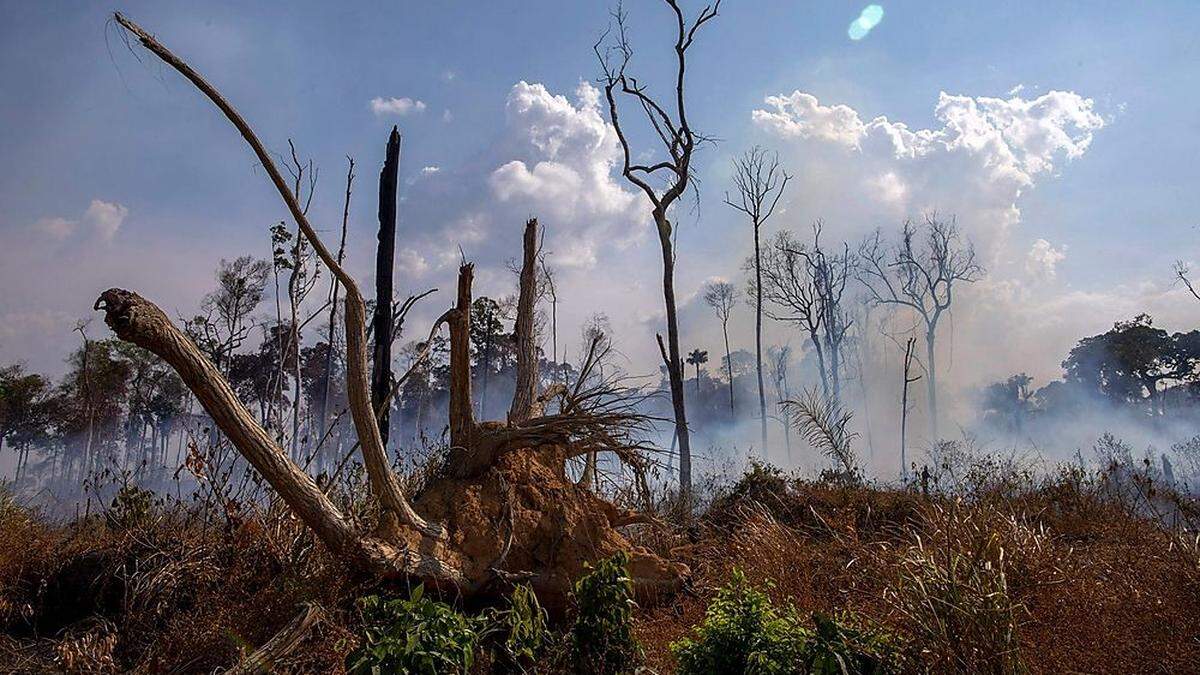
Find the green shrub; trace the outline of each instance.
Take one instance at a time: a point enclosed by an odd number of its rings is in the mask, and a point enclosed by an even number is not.
[[[362,644],[346,658],[349,672],[366,674],[401,673],[442,674],[467,672],[473,664],[482,626],[481,620],[467,617],[446,604],[424,597],[423,586],[416,586],[409,599],[384,599],[374,595],[362,598],[360,602],[364,623]]]
[[[134,485],[124,485],[118,490],[105,513],[106,522],[109,527],[115,529],[135,529],[144,525],[149,521],[154,503],[154,493]]]
[[[802,672],[814,675],[842,675],[846,674],[869,675],[898,672],[898,662],[895,638],[881,630],[858,627],[854,618],[848,614],[830,617],[814,612],[813,619],[815,629],[804,649],[803,666]]]
[[[520,583],[514,589],[508,600],[506,609],[490,611],[486,616],[489,634],[498,634],[495,648],[498,667],[517,672],[525,672],[527,666],[533,666],[551,639],[547,626],[547,613],[540,605],[531,587]]]
[[[852,617],[845,615],[832,618],[814,614],[815,631],[805,627],[794,607],[775,608],[764,592],[752,586],[741,571],[734,570],[730,583],[719,590],[707,609],[704,622],[693,630],[693,636],[674,643],[671,648],[677,659],[679,675],[696,675],[714,673],[761,675],[872,675],[893,670],[894,649],[890,638],[881,632],[852,627]]]
[[[633,672],[641,657],[641,650],[632,633],[632,583],[627,570],[629,556],[622,551],[608,559],[601,561],[575,584],[574,592],[577,609],[576,619],[571,632],[571,652],[576,671],[593,675],[618,675]]]
[[[698,675],[712,673],[749,674],[796,673],[802,657],[804,645],[810,634],[801,624],[791,608],[780,611],[773,607],[766,594],[752,586],[740,570],[734,570],[730,583],[719,590],[707,609],[704,622],[693,630],[694,635],[673,644],[671,648],[678,661],[680,675]]]

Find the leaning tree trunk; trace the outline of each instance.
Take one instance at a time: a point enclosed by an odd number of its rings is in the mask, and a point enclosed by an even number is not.
[[[563,396],[563,413],[535,417],[518,424],[473,421],[470,398],[469,338],[472,265],[462,265],[455,307],[436,322],[449,321],[451,345],[451,453],[446,472],[431,482],[411,505],[387,461],[370,395],[367,352],[365,304],[358,286],[321,241],[271,157],[248,124],[212,85],[137,25],[118,13],[114,20],[152,52],[187,78],[225,114],[252,148],[307,240],[345,289],[346,383],[349,405],[367,473],[370,496],[380,504],[380,522],[371,532],[357,531],[329,499],[254,420],[221,374],[157,306],[133,292],[108,289],[95,304],[118,337],[153,352],[174,368],[218,426],[289,507],[335,555],[374,574],[411,576],[437,587],[451,587],[468,596],[518,580],[528,579],[548,607],[565,608],[573,580],[586,569],[585,564],[620,550],[631,550],[630,575],[642,600],[679,589],[688,569],[630,544],[615,528],[646,520],[573,485],[564,475],[565,460],[596,450],[611,452],[637,469],[636,453],[643,445],[629,439],[629,429],[645,425],[646,417],[592,405],[596,398],[575,392],[545,392],[535,403],[552,395]],[[426,348],[416,366],[429,356]],[[393,386],[402,386],[408,373]]]
[[[376,293],[376,303],[373,323],[374,353],[371,393],[372,404],[377,413],[382,444],[386,447],[389,433],[389,405],[382,404],[389,395],[392,380],[391,363],[391,349],[393,334],[393,321],[392,310],[394,257],[396,228],[398,167],[401,139],[398,128],[393,126],[386,148],[385,162],[380,176],[378,216],[379,222],[375,285]]]

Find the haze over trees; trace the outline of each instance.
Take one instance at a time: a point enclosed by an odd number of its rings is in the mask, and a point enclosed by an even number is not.
[[[15,460],[11,484],[0,485],[0,668],[23,672],[213,671],[488,672],[684,672],[1050,672],[1119,662],[1124,671],[1181,670],[1196,657],[1200,606],[1193,592],[1200,563],[1200,329],[1161,324],[1142,312],[1051,348],[1060,372],[990,361],[983,381],[950,382],[955,312],[993,308],[973,239],[952,214],[900,212],[864,239],[853,209],[816,218],[797,207],[777,153],[757,145],[734,160],[718,211],[742,224],[712,246],[733,246],[740,275],[679,246],[685,206],[702,215],[696,151],[716,140],[691,126],[685,77],[698,35],[718,16],[719,0],[695,13],[663,0],[650,5],[671,20],[648,31],[673,55],[653,84],[635,79],[628,17],[619,4],[594,49],[601,73],[599,90],[583,83],[579,112],[612,154],[589,168],[627,186],[625,218],[657,235],[621,246],[650,246],[664,313],[601,305],[567,273],[588,263],[550,250],[568,209],[503,218],[512,256],[506,269],[480,250],[503,242],[460,231],[438,257],[455,275],[451,288],[399,289],[397,259],[408,255],[400,126],[379,137],[369,165],[381,167],[371,226],[374,276],[353,274],[347,258],[356,164],[349,156],[331,224],[318,222],[318,167],[291,141],[277,154],[218,87],[148,31],[118,12],[112,27],[135,53],[190,84],[178,105],[196,106],[239,140],[281,201],[257,229],[264,254],[221,258],[191,311],[173,317],[154,300],[155,288],[100,291],[57,379],[15,363],[0,366],[0,458]],[[897,131],[882,116],[869,124],[830,108],[854,152],[867,126]],[[882,7],[871,4],[851,26],[860,39],[882,20]],[[1192,296],[1200,298],[1182,261],[1171,278]],[[42,513],[17,501],[31,495],[57,500]],[[1057,623],[1097,639],[1062,640]],[[987,344],[971,344],[969,358],[988,358]],[[1103,647],[1140,645],[1097,658]],[[1126,443],[1109,426],[1137,436]]]

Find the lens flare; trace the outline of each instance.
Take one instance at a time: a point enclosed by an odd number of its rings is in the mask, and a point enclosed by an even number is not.
[[[872,4],[863,9],[859,16],[850,25],[848,29],[848,35],[851,40],[857,41],[866,37],[871,31],[875,27],[882,21],[884,15],[884,11],[881,5],[876,4]]]

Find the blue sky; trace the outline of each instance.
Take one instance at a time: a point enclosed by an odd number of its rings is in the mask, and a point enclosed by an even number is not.
[[[321,169],[314,215],[327,229],[336,226],[346,154],[355,156],[359,169],[352,232],[351,265],[369,282],[375,180],[387,132],[394,123],[404,132],[402,240],[413,256],[401,271],[402,287],[446,286],[450,267],[433,250],[459,244],[481,264],[481,293],[512,292],[502,261],[516,254],[520,219],[539,214],[563,252],[590,238],[563,273],[577,307],[564,320],[579,323],[589,311],[608,311],[633,363],[654,362],[652,336],[660,317],[655,249],[618,177],[582,184],[599,196],[576,204],[556,223],[541,198],[521,190],[555,191],[532,167],[555,160],[586,176],[608,156],[547,156],[541,126],[557,119],[554,133],[601,133],[576,89],[598,73],[591,46],[609,20],[607,2],[459,2],[330,3],[301,1],[289,3],[132,2],[127,4],[4,2],[0,41],[0,205],[0,360],[57,372],[77,318],[87,318],[97,292],[115,284],[136,289],[183,314],[195,307],[219,258],[268,251],[267,226],[285,216],[269,184],[227,123],[179,77],[125,44],[107,13],[120,8],[212,79],[278,151],[291,136]],[[867,3],[725,0],[720,17],[702,33],[689,66],[692,123],[721,141],[699,156],[702,203],[681,216],[680,289],[689,341],[715,346],[713,324],[692,296],[709,276],[740,280],[739,265],[749,246],[748,229],[721,201],[732,157],[756,142],[778,150],[797,181],[775,226],[801,230],[821,216],[834,236],[853,241],[875,226],[893,227],[922,207],[952,208],[992,263],[988,284],[977,288],[979,312],[961,311],[962,342],[988,345],[997,319],[1021,324],[1022,332],[984,368],[961,368],[964,383],[1018,368],[1051,375],[1072,341],[1144,307],[1171,328],[1192,327],[1200,312],[1171,288],[1170,262],[1200,258],[1195,158],[1200,155],[1200,6],[1193,3],[885,2],[883,21],[862,41],[849,40],[846,29]],[[936,110],[940,94],[1027,102],[1053,91],[1074,94],[1065,106],[1096,116],[1089,130],[1071,129],[1073,144],[1046,150],[1019,148],[1054,161],[1020,189],[992,189],[962,177],[961,156],[941,166],[936,152],[916,170],[863,147],[841,147],[809,134],[789,137],[753,117],[766,98],[799,92],[813,95],[822,107],[847,106],[866,124],[879,115],[913,129],[944,129]],[[660,2],[629,1],[639,75],[652,84],[670,74],[659,36],[670,19]],[[862,186],[890,173],[904,184],[903,203],[885,208]],[[410,98],[424,106],[403,115],[372,112],[371,99]],[[1054,253],[1047,269],[1029,267],[1039,239]],[[1012,204],[1020,214],[1000,224],[995,207]],[[449,299],[426,303],[431,316]]]

